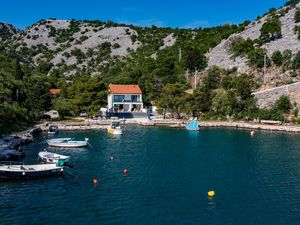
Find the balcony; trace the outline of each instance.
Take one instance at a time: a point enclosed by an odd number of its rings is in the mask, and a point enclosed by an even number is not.
[[[141,98],[141,96],[137,95],[131,95],[127,96],[121,95],[115,95],[113,98],[113,103],[142,103]]]

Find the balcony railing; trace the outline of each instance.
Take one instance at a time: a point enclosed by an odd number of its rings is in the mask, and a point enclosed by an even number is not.
[[[120,100],[117,101],[113,100],[113,103],[142,103],[142,101],[138,101],[138,100],[135,101],[131,100],[127,100],[123,99],[123,100],[120,101]]]

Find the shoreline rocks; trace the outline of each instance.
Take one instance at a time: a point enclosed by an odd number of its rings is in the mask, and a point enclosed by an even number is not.
[[[237,122],[223,121],[200,121],[201,127],[224,128],[233,128],[253,130],[277,131],[282,132],[296,133],[300,133],[300,126],[283,124],[267,124],[241,121]],[[88,130],[101,130],[106,129],[111,122],[111,120],[96,121],[90,120],[80,122],[59,122],[51,123],[58,126],[59,130],[71,131],[75,131],[77,130],[81,131]],[[173,128],[185,128],[186,120],[172,119],[154,119],[150,121],[146,119],[127,119],[125,124],[131,124],[143,126],[161,126]],[[47,131],[49,126],[44,126],[47,124],[36,125],[42,130]]]

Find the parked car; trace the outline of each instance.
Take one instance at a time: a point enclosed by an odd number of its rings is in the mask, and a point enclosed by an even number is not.
[[[50,110],[50,111],[44,113],[44,115],[46,115],[50,116],[51,119],[55,119],[59,118],[59,115],[58,111],[54,110]]]
[[[81,111],[80,113],[80,117],[87,117],[87,115],[86,111]]]

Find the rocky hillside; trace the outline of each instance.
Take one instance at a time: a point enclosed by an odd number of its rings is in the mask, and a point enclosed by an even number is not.
[[[0,42],[1,42],[7,39],[18,32],[18,29],[12,25],[11,24],[3,23],[0,22]]]
[[[100,65],[105,63],[110,59],[114,57],[118,57],[120,58],[128,56],[131,51],[135,51],[141,44],[137,39],[136,41],[137,32],[130,28],[125,26],[113,27],[101,22],[65,20],[48,19],[39,22],[33,25],[22,32],[14,35],[11,42],[15,47],[17,51],[25,53],[28,52],[32,58],[33,62],[36,64],[43,62],[47,62],[51,64],[51,69],[57,68],[63,65],[68,66],[73,68],[73,73],[77,69],[81,69],[96,64]],[[72,73],[72,70],[68,70],[68,74]]]
[[[84,72],[93,75],[99,75],[106,71],[111,70],[111,67],[120,62],[124,64],[134,58],[135,61],[144,61],[140,59],[149,58],[153,60],[159,60],[159,55],[169,53],[176,60],[179,56],[178,50],[182,48],[182,57],[186,56],[191,51],[196,51],[192,61],[199,61],[196,56],[200,57],[202,65],[197,65],[201,69],[205,67],[206,63],[203,55],[210,48],[216,46],[222,39],[226,38],[233,33],[240,31],[244,28],[244,24],[240,25],[226,25],[218,27],[202,29],[180,29],[149,27],[140,27],[129,25],[112,23],[112,21],[105,22],[97,21],[89,21],[46,19],[48,20],[42,20],[20,32],[14,34],[12,38],[6,40],[5,45],[10,48],[27,57],[37,66],[42,65],[43,69],[42,72],[51,73],[55,71],[63,75],[73,75],[77,73]],[[194,71],[194,62],[190,62],[190,66]]]
[[[292,59],[300,50],[300,3],[293,0],[280,10],[272,9],[262,17],[253,22],[248,22],[238,25],[226,25],[218,27],[200,29],[184,29],[158,28],[154,26],[148,28],[122,24],[117,24],[110,21],[106,22],[96,21],[61,20],[53,19],[42,20],[20,32],[8,25],[2,26],[6,28],[5,46],[26,57],[34,64],[41,67],[41,72],[49,74],[55,73],[63,76],[75,75],[83,72],[90,75],[100,75],[107,76],[108,71],[112,71],[116,76],[127,66],[141,66],[146,61],[152,60],[158,63],[163,62],[167,68],[170,59],[177,69],[175,72],[183,77],[186,70],[193,71],[216,66],[226,69],[237,68],[239,72],[245,72],[253,74],[264,84],[276,85],[300,81],[300,77],[291,72],[291,64],[282,69],[282,55],[279,63],[271,61],[274,53],[284,54],[289,49]],[[267,74],[263,74],[263,68],[266,54]],[[159,75],[165,74],[164,70]],[[14,34],[10,38],[8,34]],[[156,68],[151,68],[156,72]]]
[[[286,50],[291,50],[292,54],[296,54],[300,49],[300,41],[296,30],[300,23],[295,18],[295,14],[300,4],[288,5],[278,10],[271,10],[269,13],[248,25],[245,30],[239,33],[233,34],[228,38],[224,40],[218,45],[207,53],[208,62],[208,66],[212,66],[215,65],[220,67],[229,69],[235,67],[236,67],[242,72],[248,72],[250,67],[247,57],[244,55],[236,56],[232,50],[232,45],[234,41],[240,38],[245,40],[249,39],[253,41],[256,45],[265,50],[267,56],[270,58],[275,51],[279,51],[283,53]],[[262,34],[262,29],[263,25],[269,21],[273,17],[278,17],[281,24],[281,35],[278,37],[266,42],[260,42]]]

